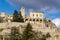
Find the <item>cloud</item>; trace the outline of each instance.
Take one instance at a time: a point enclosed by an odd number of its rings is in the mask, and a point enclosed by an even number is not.
[[[60,18],[55,18],[57,19],[53,19],[52,22],[55,23],[56,26],[59,27],[60,27]]]
[[[60,11],[60,10],[56,8],[48,7],[47,6],[40,9],[40,11],[41,11],[52,14],[52,13],[56,13]]]
[[[59,7],[60,9],[60,3],[59,5],[60,1],[60,0],[9,0],[6,2],[10,1],[9,4],[11,2],[17,5],[22,5],[20,4],[33,7],[39,7],[37,8],[42,7],[48,6],[55,7]]]
[[[60,0],[8,0],[6,1],[10,3],[9,4],[17,6],[23,6],[31,8],[36,8],[41,11],[43,10],[44,12],[48,11],[46,12],[50,13],[54,12],[52,13],[60,11]]]

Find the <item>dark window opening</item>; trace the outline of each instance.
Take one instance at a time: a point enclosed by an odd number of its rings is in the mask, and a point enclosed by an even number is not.
[[[42,22],[42,19],[40,19],[40,22]]]
[[[34,17],[34,14],[33,15]]]
[[[28,21],[28,19],[24,20],[27,21]]]
[[[32,20],[35,21],[35,19]]]
[[[38,13],[36,16],[38,17]]]
[[[40,21],[38,19],[35,21]]]
[[[42,19],[39,20],[42,21]]]
[[[32,21],[32,19],[29,20]]]

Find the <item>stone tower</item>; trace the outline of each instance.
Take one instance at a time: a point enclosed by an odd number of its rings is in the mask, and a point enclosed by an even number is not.
[[[23,16],[24,19],[25,17],[25,8],[23,7],[21,7],[21,11],[20,9],[21,13],[22,17]]]

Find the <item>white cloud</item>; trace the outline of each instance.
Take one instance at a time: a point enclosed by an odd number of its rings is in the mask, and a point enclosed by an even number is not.
[[[52,13],[56,13],[60,11],[60,10],[57,9],[53,7],[54,8],[47,6],[40,9],[40,11],[46,12],[52,14]]]
[[[49,9],[49,7],[44,7],[39,10],[45,11]]]
[[[60,0],[7,0],[5,1],[14,6],[25,6],[30,8],[37,8],[38,12],[40,10],[41,11],[49,13],[58,13],[56,12],[60,11],[60,1],[59,3]],[[34,10],[35,10],[36,9],[34,9]]]
[[[11,4],[12,3],[15,5],[19,5],[19,6],[23,5],[28,6],[35,7],[39,8],[48,6],[51,7],[60,9],[60,1],[59,3],[60,0],[5,0]]]
[[[55,23],[56,26],[59,27],[60,27],[60,18],[55,18],[57,19],[53,19],[52,22]]]

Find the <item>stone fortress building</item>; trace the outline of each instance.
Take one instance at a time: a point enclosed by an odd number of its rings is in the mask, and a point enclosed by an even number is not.
[[[32,26],[34,31],[38,33],[41,32],[44,34],[49,33],[50,33],[51,37],[51,38],[46,39],[49,40],[60,40],[60,28],[57,28],[55,24],[49,19],[44,18],[44,13],[42,12],[33,12],[31,11],[29,16],[25,16],[25,8],[23,6],[20,11],[21,11],[22,16],[24,20],[24,23],[12,22],[11,22],[13,19],[13,15],[5,14],[5,12],[2,12],[0,15],[0,17],[4,18],[5,22],[4,23],[0,23],[0,28],[4,28],[4,29],[1,33],[0,31],[0,35],[4,35],[8,34],[9,35],[11,30],[9,29],[14,26],[21,28],[20,29],[21,34],[23,30],[27,24],[27,23],[31,23]],[[4,40],[5,36],[3,36],[3,40]],[[8,30],[8,31],[7,32],[7,30]]]
[[[11,22],[13,18],[13,15],[7,14],[5,12],[1,12],[0,15],[1,18],[3,18],[4,22]]]
[[[31,11],[29,16],[25,16],[25,8],[23,7],[22,6],[21,10],[20,10],[25,22],[32,22],[43,21],[44,15],[44,13],[42,12],[33,12]]]

